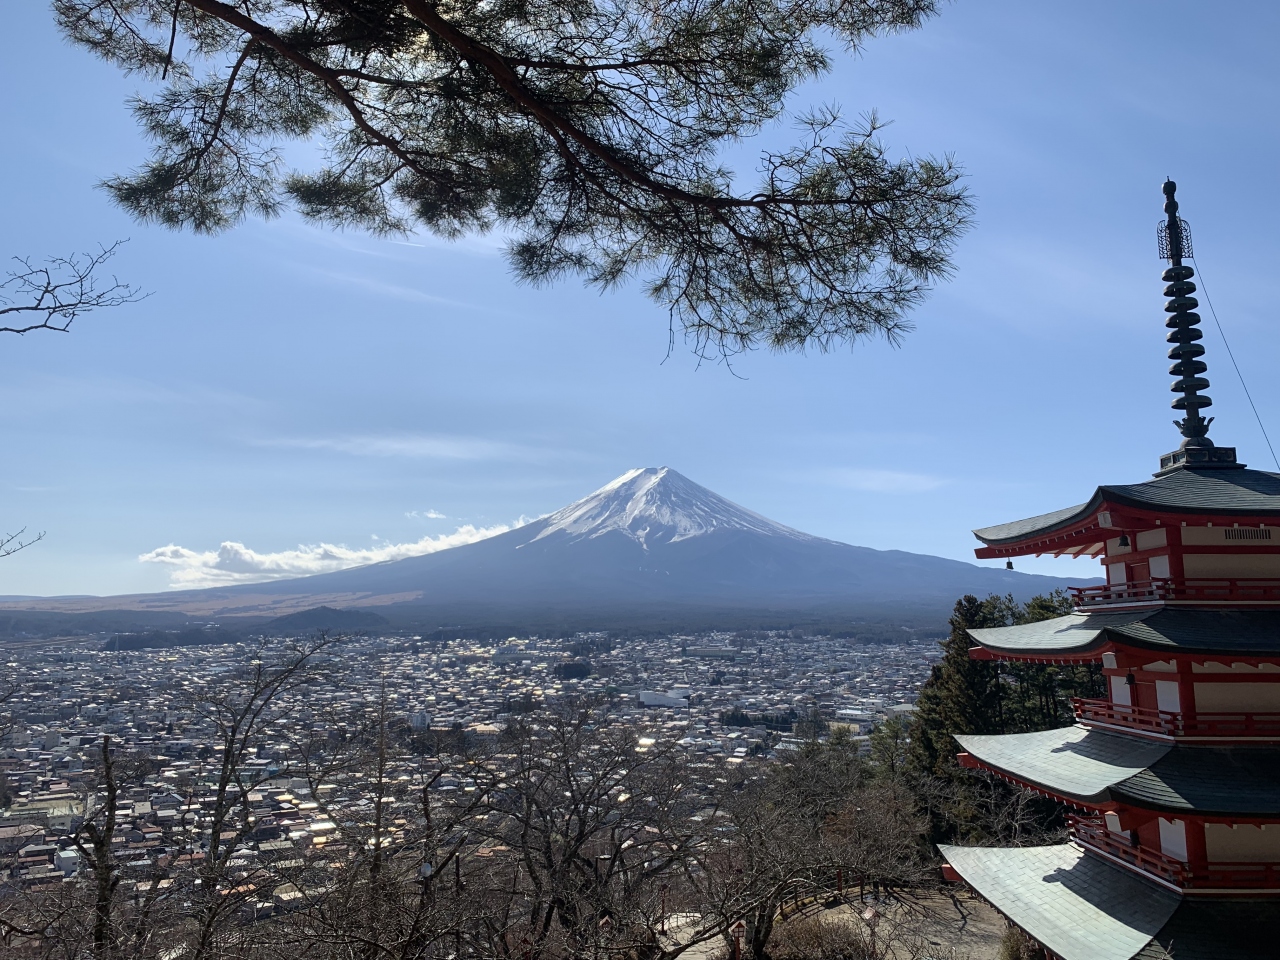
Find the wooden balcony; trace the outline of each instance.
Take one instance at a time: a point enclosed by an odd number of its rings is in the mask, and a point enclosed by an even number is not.
[[[1188,715],[1178,712],[1171,712],[1113,703],[1109,700],[1073,698],[1072,703],[1075,716],[1082,723],[1116,727],[1159,736],[1256,740],[1280,740],[1280,713],[1223,713]]]
[[[1200,579],[1188,580],[1155,579],[1146,581],[1069,588],[1074,606],[1078,609],[1169,604],[1210,605],[1280,605],[1280,579]]]
[[[1101,819],[1067,816],[1073,836],[1080,845],[1120,861],[1142,872],[1159,878],[1172,885],[1189,890],[1274,890],[1280,893],[1280,863],[1225,862],[1208,864],[1202,868],[1194,868],[1163,853],[1135,845],[1128,834],[1112,832]]]
[[[1188,865],[1157,851],[1153,851],[1135,844],[1127,834],[1113,832],[1101,821],[1072,816],[1067,816],[1074,837],[1082,846],[1093,849],[1125,863],[1143,872],[1157,877],[1180,888],[1186,887],[1190,872]]]

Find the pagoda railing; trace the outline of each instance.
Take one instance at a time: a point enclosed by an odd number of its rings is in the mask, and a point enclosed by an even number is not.
[[[1280,579],[1203,579],[1161,579],[1069,588],[1074,606],[1078,608],[1105,606],[1169,603],[1252,604],[1280,604]]]
[[[1201,869],[1194,869],[1186,863],[1159,852],[1134,844],[1129,834],[1113,832],[1101,820],[1067,816],[1074,836],[1081,845],[1121,861],[1184,889],[1280,889],[1280,863],[1231,862],[1211,863]]]
[[[1189,874],[1188,865],[1159,852],[1150,850],[1134,843],[1128,834],[1116,833],[1107,828],[1104,823],[1073,816],[1067,816],[1075,838],[1085,847],[1089,847],[1129,864],[1144,872],[1161,878],[1179,887],[1185,887]]]
[[[1136,731],[1176,737],[1269,738],[1280,739],[1280,713],[1220,713],[1188,715],[1181,713],[1120,704],[1100,699],[1071,698],[1075,716],[1080,722],[1122,727]]]
[[[1109,700],[1072,698],[1073,711],[1077,719],[1083,722],[1120,726],[1140,731],[1172,736],[1180,735],[1182,728],[1182,714],[1114,703]]]

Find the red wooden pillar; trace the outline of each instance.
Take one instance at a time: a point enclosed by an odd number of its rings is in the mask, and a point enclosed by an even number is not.
[[[1185,831],[1188,863],[1193,877],[1197,875],[1202,875],[1207,868],[1208,862],[1205,835],[1205,821],[1200,818],[1186,818],[1185,823]]]
[[[1180,523],[1171,522],[1164,525],[1167,532],[1166,537],[1169,554],[1170,578],[1179,582],[1183,581],[1185,576],[1184,571],[1182,537],[1182,527]]]
[[[1190,659],[1179,657],[1175,657],[1177,672],[1180,711],[1185,719],[1195,719],[1196,713],[1194,682],[1194,676],[1192,670],[1192,663]]]

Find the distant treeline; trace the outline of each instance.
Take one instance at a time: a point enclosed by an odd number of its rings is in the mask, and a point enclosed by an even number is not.
[[[102,649],[106,651],[122,651],[202,645],[233,644],[243,642],[245,638],[241,634],[221,629],[207,629],[193,628],[179,631],[165,631],[155,630],[143,633],[127,633],[117,634],[105,643]]]
[[[424,642],[432,646],[447,644],[456,639],[479,642],[500,642],[509,638],[534,636],[567,642],[566,651],[572,655],[585,657],[596,652],[611,652],[616,645],[635,640],[654,640],[681,634],[697,637],[713,632],[733,634],[736,647],[751,647],[768,643],[779,637],[799,640],[808,637],[825,637],[863,643],[899,643],[910,639],[944,638],[947,634],[945,621],[931,617],[904,616],[901,620],[871,621],[816,621],[764,627],[743,627],[730,618],[724,623],[701,623],[694,625],[616,627],[608,629],[577,627],[540,628],[526,623],[513,623],[496,627],[459,626],[426,628],[417,626]],[[584,632],[600,633],[600,637],[584,639],[579,635]]]

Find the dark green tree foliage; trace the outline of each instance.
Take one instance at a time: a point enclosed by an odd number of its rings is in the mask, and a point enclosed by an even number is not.
[[[848,127],[828,108],[801,115],[797,145],[760,154],[756,182],[744,185],[726,165],[725,151],[784,115],[790,93],[831,66],[818,37],[834,38],[853,51],[873,36],[917,27],[935,12],[936,0],[573,0],[512,0],[451,4],[411,0],[54,0],[65,36],[123,69],[157,82],[132,108],[155,150],[143,167],[105,182],[118,203],[140,219],[215,233],[251,214],[274,215],[287,200],[314,221],[393,234],[423,227],[447,238],[498,227],[510,236],[509,255],[518,277],[539,283],[573,273],[604,289],[639,273],[700,350],[732,352],[763,343],[780,350],[827,346],[877,332],[895,340],[907,327],[906,312],[948,268],[951,247],[971,211],[951,159],[888,156],[874,114],[860,127]],[[287,170],[282,149],[289,140],[315,144],[320,159],[312,170]]]
[[[1003,612],[996,609],[997,598],[982,600],[968,594],[956,602],[950,622],[950,636],[943,643],[944,658],[934,666],[917,702],[911,734],[911,760],[916,769],[925,774],[949,774],[956,769],[955,756],[958,749],[953,735],[998,732],[1001,727],[1001,701],[997,666],[993,662],[972,660],[967,652],[972,645],[967,629],[1004,625]]]
[[[1010,596],[990,596],[983,600],[968,595],[957,602],[950,620],[951,634],[943,644],[944,658],[935,665],[918,701],[912,732],[912,761],[922,772],[945,773],[955,769],[956,734],[988,734],[1033,731],[1072,724],[1071,697],[1096,697],[1102,694],[1102,675],[1096,664],[1066,665],[971,660],[967,652],[973,644],[966,630],[1027,623],[1070,614],[1070,599],[1060,590],[1049,595],[1036,597],[1020,605]]]
[[[923,687],[911,728],[908,765],[921,784],[920,799],[930,820],[930,838],[939,841],[958,838],[1020,843],[1041,841],[1061,826],[1058,805],[1032,797],[993,776],[962,771],[955,758],[959,748],[954,735],[1015,733],[1072,724],[1071,696],[1100,696],[1102,677],[1096,665],[1066,665],[970,660],[968,629],[1006,626],[1052,618],[1072,612],[1069,598],[1060,591],[1019,604],[1011,596],[965,597],[957,602],[950,622],[951,634],[943,644],[944,656]]]
[[[894,717],[876,726],[868,739],[868,757],[870,765],[877,779],[884,780],[896,780],[911,770],[911,724],[901,718]]]
[[[1074,722],[1071,697],[1101,697],[1104,691],[1100,666],[1096,664],[1064,665],[1008,662],[997,664],[1001,677],[1001,732],[1024,732],[1067,726]],[[998,605],[1005,610],[1007,623],[1026,623],[1063,616],[1072,612],[1070,600],[1062,590],[1046,596],[1037,596],[1020,607],[1009,597],[1000,598]]]
[[[827,733],[829,725],[818,708],[814,708],[803,718],[795,722],[793,729],[795,735],[806,740],[816,740]]]
[[[553,670],[555,676],[560,679],[583,679],[591,675],[592,671],[591,661],[578,659],[556,664]]]

